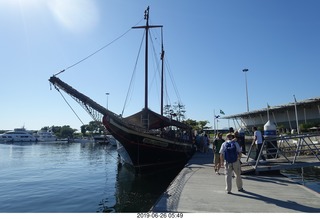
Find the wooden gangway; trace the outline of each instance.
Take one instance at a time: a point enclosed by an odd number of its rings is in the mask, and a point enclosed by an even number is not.
[[[242,158],[242,174],[253,172],[258,173],[260,172],[299,168],[314,166],[320,166],[320,136],[317,132],[317,134],[308,134],[286,135],[271,137],[266,137],[263,142],[261,151],[258,157],[257,161],[255,161],[251,158],[255,152],[255,147],[250,146],[249,150],[246,156]],[[261,160],[262,155],[266,158],[265,162]]]

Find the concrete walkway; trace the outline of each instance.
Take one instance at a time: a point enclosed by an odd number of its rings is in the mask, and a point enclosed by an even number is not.
[[[225,180],[224,169],[220,170],[220,175],[214,174],[213,163],[213,155],[212,150],[207,154],[197,152],[168,188],[151,210],[153,212],[173,212],[196,213],[261,213],[265,212],[274,213],[309,212],[320,212],[320,194],[309,189],[292,181],[288,178],[280,175],[242,175],[244,192],[238,192],[236,186],[235,179],[233,179],[233,184],[232,194],[225,193]]]

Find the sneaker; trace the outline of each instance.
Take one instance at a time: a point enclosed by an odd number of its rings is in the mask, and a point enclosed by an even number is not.
[[[242,188],[237,191],[241,192],[244,192],[244,189]]]
[[[227,194],[232,194],[232,192],[230,191],[228,191]]]

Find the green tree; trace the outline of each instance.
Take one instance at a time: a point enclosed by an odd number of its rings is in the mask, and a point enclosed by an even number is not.
[[[83,125],[80,127],[82,135],[85,136],[86,136],[87,129],[88,125]]]
[[[39,130],[43,131],[47,131],[50,130],[50,127],[48,126],[44,126],[46,127],[43,127]]]
[[[104,132],[105,128],[101,122],[96,121],[93,121],[89,122],[89,123],[87,127],[87,132],[88,130],[91,134],[95,133],[102,134]]]
[[[202,130],[208,128],[206,125],[211,122],[208,121],[206,120],[204,121],[199,121],[198,123],[201,131]]]
[[[59,137],[61,129],[61,126],[51,126],[51,129],[56,136]]]
[[[176,103],[172,106],[173,105],[165,105],[164,108],[164,113],[163,113],[167,118],[171,118],[176,120],[179,121],[184,121],[185,119],[185,114],[186,110],[185,109],[185,105],[184,105],[180,103]]]
[[[206,125],[210,122],[208,121],[198,121],[190,119],[188,119],[185,121],[183,122],[185,123],[192,127],[192,129],[199,131],[203,131],[201,130],[208,128]]]
[[[77,130],[76,129],[72,129],[69,125],[65,125],[61,127],[59,135],[60,138],[64,138],[73,137],[73,133]]]
[[[183,121],[185,118],[185,114],[186,110],[185,109],[185,105],[184,105],[180,103],[175,103],[174,107],[173,105],[174,111],[174,112],[176,115],[177,120],[179,121]]]
[[[163,112],[164,116],[168,117],[166,118],[171,118],[171,116],[173,113],[173,111],[171,105],[168,105],[168,104],[164,106],[164,108]]]
[[[196,120],[188,119],[183,122],[186,124],[187,124],[193,128],[191,129],[198,130],[198,122]]]

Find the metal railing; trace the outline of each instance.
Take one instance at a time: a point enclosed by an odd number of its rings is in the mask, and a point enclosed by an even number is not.
[[[315,165],[319,165],[320,161],[320,136],[317,132],[317,134],[309,134],[287,135],[281,135],[273,137],[266,137],[263,142],[260,152],[256,161],[251,161],[255,169],[260,165],[267,162],[258,162],[263,156],[268,160],[273,162],[277,162],[277,160],[282,163],[290,164],[294,165],[298,162],[303,162],[303,159],[309,158],[310,161],[314,160]],[[246,161],[250,163],[249,159],[255,155],[255,148],[251,145],[248,152]]]

